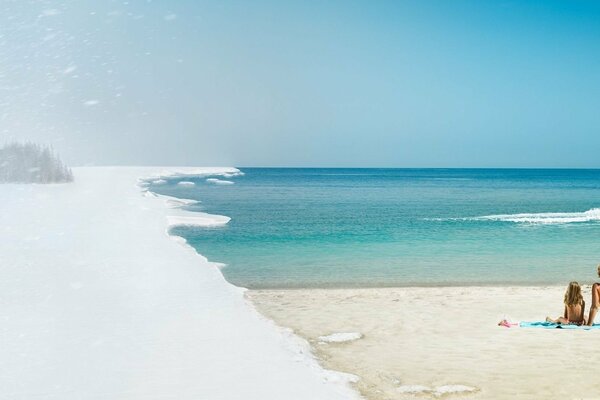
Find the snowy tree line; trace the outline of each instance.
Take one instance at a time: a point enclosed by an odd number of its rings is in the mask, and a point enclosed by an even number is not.
[[[73,175],[71,169],[66,166],[58,157],[51,147],[38,145],[33,143],[11,143],[0,148],[0,183],[52,183],[69,182],[73,181]]]

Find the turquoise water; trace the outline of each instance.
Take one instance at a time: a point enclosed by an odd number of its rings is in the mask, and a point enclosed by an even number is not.
[[[189,243],[210,260],[227,264],[222,273],[234,285],[255,288],[510,284],[563,284],[571,280],[590,282],[595,278],[595,269],[600,260],[600,209],[600,170],[362,169],[273,169],[241,168],[245,175],[233,178],[234,185],[216,185],[203,179],[170,179],[167,184],[151,186],[152,191],[173,196],[201,200],[201,204],[188,208],[232,217],[228,226],[215,228],[179,227],[171,232],[187,239]],[[181,180],[194,181],[197,186],[176,185]]]

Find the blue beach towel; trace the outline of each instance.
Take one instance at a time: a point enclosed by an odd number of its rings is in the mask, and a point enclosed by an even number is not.
[[[528,322],[524,321],[519,323],[519,327],[524,328],[531,328],[554,329],[572,329],[583,330],[600,329],[600,324],[594,324],[591,326],[582,326],[567,324],[559,324],[548,322],[542,321],[538,321]]]

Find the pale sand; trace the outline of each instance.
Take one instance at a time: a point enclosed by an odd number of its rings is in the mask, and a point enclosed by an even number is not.
[[[367,399],[437,398],[442,397],[478,399],[489,398],[552,399],[600,398],[600,330],[583,331],[577,330],[506,328],[497,326],[497,322],[506,316],[514,320],[543,320],[548,315],[555,317],[562,314],[564,287],[442,287],[436,288],[324,289],[247,291],[247,296],[263,314],[282,326],[290,328],[309,341],[324,367],[357,375],[360,379],[356,386]],[[477,389],[471,393],[440,394],[435,392],[403,393],[420,390],[419,386],[434,389],[446,385],[463,385]],[[336,333],[361,333],[361,338],[345,342],[322,342],[318,338]],[[584,286],[584,294],[589,310],[590,286]]]

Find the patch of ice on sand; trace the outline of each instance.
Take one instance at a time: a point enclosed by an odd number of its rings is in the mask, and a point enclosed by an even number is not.
[[[443,385],[445,386],[440,386],[435,389],[435,395],[440,396],[445,394],[460,393],[474,392],[477,390],[476,388],[464,385]]]
[[[357,340],[362,338],[364,336],[358,332],[341,332],[339,333],[335,333],[325,336],[321,336],[317,339],[321,342],[330,343],[340,343]]]
[[[478,390],[477,388],[464,385],[443,385],[435,388],[431,388],[426,386],[420,385],[402,385],[397,388],[398,392],[406,394],[423,394],[427,393],[439,397],[446,395],[452,394],[463,393],[469,393],[474,392]]]
[[[428,393],[434,391],[430,388],[425,386],[419,385],[403,385],[397,388],[398,392],[407,394],[411,394]]]

